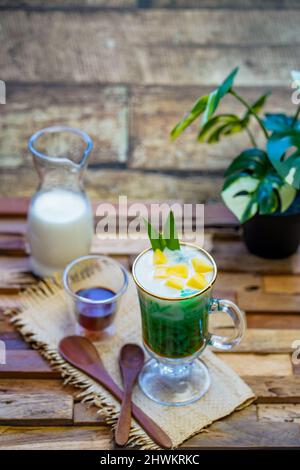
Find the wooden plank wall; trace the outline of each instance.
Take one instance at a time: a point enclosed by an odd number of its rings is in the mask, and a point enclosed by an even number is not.
[[[5,80],[7,87],[7,104],[0,107],[0,196],[31,196],[37,182],[31,159],[27,150],[27,138],[37,129],[55,123],[76,126],[90,133],[96,143],[86,178],[88,191],[94,199],[115,199],[118,194],[125,194],[132,199],[177,199],[202,202],[218,200],[223,171],[234,156],[248,143],[246,137],[241,135],[215,146],[201,145],[195,142],[195,129],[189,131],[175,143],[170,143],[168,135],[171,128],[199,95],[211,89],[237,64],[241,67],[237,82],[245,96],[252,100],[264,90],[270,88],[274,91],[268,109],[292,112],[290,70],[299,68],[299,44],[300,2],[296,0],[157,0],[24,0],[0,0],[0,79]],[[224,100],[223,110],[241,109],[230,100]]]

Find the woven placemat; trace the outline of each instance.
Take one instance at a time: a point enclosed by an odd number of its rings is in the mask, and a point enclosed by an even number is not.
[[[28,289],[19,296],[19,310],[12,312],[6,312],[11,316],[11,320],[19,330],[26,340],[39,350],[55,369],[59,370],[66,383],[72,384],[80,388],[79,397],[82,401],[92,403],[98,407],[101,414],[107,423],[114,427],[120,409],[119,404],[106,390],[83,373],[72,367],[62,359],[58,352],[58,343],[62,337],[75,333],[76,321],[73,313],[69,311],[60,277],[50,280],[42,281],[37,285]],[[172,440],[174,448],[215,421],[231,413],[235,410],[243,408],[252,402],[254,398],[254,394],[238,375],[207,349],[201,357],[209,368],[211,379],[211,386],[207,394],[200,400],[191,405],[179,407],[168,407],[157,404],[147,398],[136,385],[133,400],[140,408],[159,424]],[[115,321],[116,331],[114,335],[104,341],[95,343],[107,369],[117,383],[122,386],[118,363],[118,356],[121,346],[129,341],[141,344],[141,336],[140,313],[136,289],[131,277],[128,289],[121,301],[120,308]],[[138,445],[145,449],[153,449],[158,448],[137,423],[133,420],[128,446]],[[92,280],[80,279],[78,283],[78,289],[86,287],[86,283]],[[95,285],[97,285],[97,273],[91,273],[95,278]]]

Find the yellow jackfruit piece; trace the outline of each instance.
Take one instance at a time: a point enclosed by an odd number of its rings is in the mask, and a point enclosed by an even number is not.
[[[166,264],[167,262],[167,258],[165,254],[159,249],[157,249],[154,251],[153,258],[153,262],[155,265]]]
[[[210,272],[213,270],[213,266],[207,262],[199,258],[196,257],[192,259],[192,264],[195,271],[195,272],[202,273]]]
[[[175,264],[166,268],[168,269],[168,273],[170,276],[174,276],[182,278],[187,278],[189,273],[189,270],[187,265],[182,263],[180,264]]]
[[[178,290],[182,290],[184,286],[184,282],[181,280],[177,278],[169,278],[165,283],[165,285],[173,288]]]
[[[201,290],[205,288],[208,283],[204,275],[199,273],[195,273],[192,277],[189,278],[187,282],[187,286],[191,287],[195,289]]]

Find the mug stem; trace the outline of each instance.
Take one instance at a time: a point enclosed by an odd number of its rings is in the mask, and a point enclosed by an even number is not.
[[[239,344],[245,332],[246,328],[246,318],[244,312],[234,303],[229,300],[219,299],[212,299],[209,313],[211,314],[221,312],[225,313],[230,316],[234,323],[235,331],[233,335],[229,337],[216,335],[214,334],[209,334],[209,344],[214,347],[221,350],[228,350]]]

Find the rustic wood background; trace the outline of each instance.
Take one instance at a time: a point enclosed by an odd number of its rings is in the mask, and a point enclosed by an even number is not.
[[[39,128],[56,123],[62,123],[78,127],[90,133],[95,142],[95,148],[86,177],[88,190],[93,199],[115,199],[118,194],[125,194],[132,199],[170,199],[179,198],[183,201],[218,201],[223,171],[230,161],[247,142],[247,137],[242,135],[215,146],[201,145],[195,142],[195,130],[189,131],[175,143],[170,143],[168,135],[172,127],[198,96],[218,83],[236,64],[241,66],[237,82],[246,96],[254,98],[266,88],[274,90],[269,109],[292,112],[290,70],[299,68],[299,42],[300,0],[42,0],[0,0],[0,79],[5,80],[7,87],[7,104],[0,107],[0,196],[29,196],[34,191],[37,181],[27,149],[28,136]],[[223,108],[228,110],[233,104],[227,99]]]

